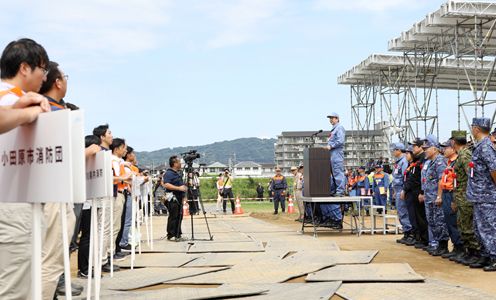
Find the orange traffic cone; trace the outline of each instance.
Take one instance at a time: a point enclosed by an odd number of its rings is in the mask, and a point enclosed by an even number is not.
[[[189,210],[189,203],[188,205],[187,201],[183,201],[183,217],[189,216],[190,215]]]
[[[291,214],[295,212],[292,197],[290,194],[288,197],[288,214]]]
[[[239,196],[236,197],[235,209],[234,214],[237,215],[242,214],[244,213],[242,209],[240,201]]]

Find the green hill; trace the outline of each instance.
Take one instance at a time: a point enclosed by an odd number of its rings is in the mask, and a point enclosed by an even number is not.
[[[234,140],[218,142],[206,145],[198,146],[193,146],[170,148],[166,148],[154,151],[146,152],[136,152],[137,158],[140,166],[160,165],[167,161],[171,155],[175,155],[193,150],[197,150],[202,157],[194,162],[209,164],[216,161],[227,164],[230,158],[235,162],[246,161],[254,161],[260,163],[274,163],[274,145],[277,139],[243,138]]]

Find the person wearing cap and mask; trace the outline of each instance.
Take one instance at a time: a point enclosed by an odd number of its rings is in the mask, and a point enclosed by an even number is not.
[[[279,204],[279,202],[283,213],[285,212],[285,198],[287,186],[287,182],[285,177],[281,174],[281,170],[278,166],[275,171],[276,171],[276,175],[271,179],[271,187],[273,199],[274,207],[274,214],[278,214],[278,210]]]
[[[452,210],[457,212],[457,222],[464,248],[464,253],[460,256],[451,257],[450,260],[468,266],[476,262],[479,258],[480,245],[474,233],[473,224],[473,204],[467,200],[466,195],[469,173],[468,166],[472,159],[472,153],[467,144],[466,133],[452,132],[453,138],[453,146],[458,155],[454,168],[457,183],[454,190],[454,200],[452,203]]]
[[[345,192],[346,184],[344,165],[344,154],[345,130],[339,121],[339,115],[334,112],[327,116],[327,117],[333,126],[328,140],[328,144],[326,147],[330,152],[331,174],[331,196],[343,196]],[[320,206],[322,213],[324,222],[336,223],[335,224],[337,228],[342,227],[342,219],[341,206],[338,204],[321,204]]]
[[[451,208],[454,200],[454,189],[456,185],[456,175],[454,170],[454,166],[458,157],[458,156],[454,148],[454,142],[452,138],[451,138],[440,146],[444,149],[444,156],[447,160],[447,165],[443,175],[442,179],[439,183],[439,187],[442,192],[442,206],[444,215],[445,223],[447,227],[448,233],[454,246],[453,251],[442,255],[443,258],[449,258],[461,255],[464,251],[463,245],[457,225],[456,209]]]
[[[427,251],[434,256],[439,256],[448,253],[448,241],[449,237],[447,228],[444,217],[444,213],[442,207],[442,190],[439,189],[439,182],[443,179],[444,171],[446,168],[446,160],[440,153],[439,144],[436,137],[433,135],[428,135],[425,140],[423,147],[426,153],[426,157],[429,161],[425,170],[425,174],[422,179],[423,183],[423,193],[418,198],[423,198],[426,208],[426,215],[428,224],[432,231],[432,240],[437,244],[437,248],[435,250]]]
[[[473,151],[471,164],[469,164],[470,174],[467,187],[467,200],[473,203],[474,213],[474,228],[475,234],[481,244],[480,259],[475,263],[470,265],[471,268],[479,268],[483,267],[485,271],[496,271],[496,151],[489,137],[491,122],[490,118],[474,118],[472,124],[472,134],[477,142]]]
[[[373,182],[372,186],[374,198],[374,205],[384,206],[387,213],[386,203],[387,205],[387,193],[390,184],[389,179],[389,175],[383,172],[383,165],[379,164],[375,166],[375,172],[373,176]],[[378,213],[382,215],[382,209],[378,209]]]
[[[400,195],[406,202],[412,227],[412,233],[415,234],[415,248],[426,248],[428,245],[428,229],[425,211],[425,206],[423,202],[419,201],[419,195],[421,191],[421,171],[425,162],[425,154],[421,146],[423,145],[423,140],[417,138],[411,143],[409,143],[410,147],[406,150],[411,152],[412,160],[408,168],[402,194]]]
[[[410,243],[414,242],[414,237],[411,232],[412,228],[409,218],[408,213],[408,209],[405,201],[400,199],[401,191],[403,190],[404,182],[404,174],[408,167],[408,162],[405,156],[406,155],[401,152],[405,150],[405,146],[401,143],[393,143],[391,146],[392,151],[395,161],[392,173],[393,179],[391,185],[393,189],[392,193],[394,198],[398,216],[404,234],[403,238],[396,240],[396,242],[404,244],[408,241]]]

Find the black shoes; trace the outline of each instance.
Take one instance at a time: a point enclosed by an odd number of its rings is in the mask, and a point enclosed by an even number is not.
[[[469,265],[471,269],[472,268],[483,268],[490,265],[490,261],[488,257],[481,257],[474,263]]]
[[[496,259],[492,259],[489,264],[489,265],[486,266],[482,269],[487,272],[492,272],[496,271]]]
[[[459,245],[460,246],[455,246],[453,250],[450,252],[446,253],[440,256],[443,258],[448,258],[448,259],[453,257],[458,256],[465,253],[463,246]]]
[[[446,240],[443,240],[439,241],[439,244],[436,250],[431,253],[432,256],[441,256],[445,254],[449,253],[448,248],[448,241]]]
[[[107,273],[111,272],[111,269],[110,262],[108,262],[102,266],[102,272],[106,272]],[[120,269],[117,265],[113,265],[113,271],[115,272],[120,271]]]
[[[396,242],[401,244],[405,244],[409,235],[408,233],[404,233],[404,235],[401,239],[397,239]]]

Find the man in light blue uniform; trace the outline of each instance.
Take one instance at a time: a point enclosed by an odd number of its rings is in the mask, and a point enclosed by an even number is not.
[[[469,175],[467,189],[467,200],[473,204],[474,211],[473,212],[474,216],[473,221],[475,234],[481,245],[480,258],[476,263],[470,265],[471,268],[484,268],[484,271],[496,271],[496,151],[489,137],[491,122],[490,118],[474,118],[472,124],[472,134],[478,143],[473,150],[472,160],[469,166]]]
[[[406,201],[401,199],[401,192],[403,189],[406,169],[407,169],[409,165],[405,156],[402,151],[405,151],[405,146],[400,143],[393,143],[391,146],[393,157],[394,155],[395,162],[392,174],[393,178],[392,184],[394,197],[399,219],[404,234],[403,238],[396,240],[396,242],[401,243],[414,243],[415,239],[414,235],[411,233],[412,227],[410,223]]]
[[[339,122],[339,115],[334,112],[327,116],[333,126],[328,140],[328,144],[326,148],[330,151],[331,175],[331,196],[343,196],[345,191],[346,181],[344,173],[344,153],[345,133],[345,129]],[[323,218],[324,220],[328,218],[334,222],[338,222],[342,229],[342,216],[341,209],[339,204],[323,204],[321,207]]]

